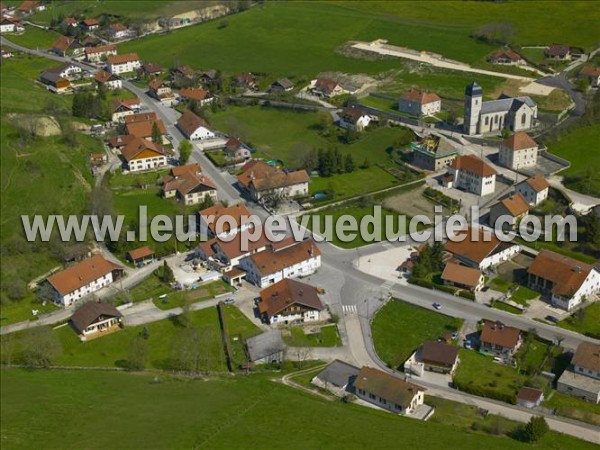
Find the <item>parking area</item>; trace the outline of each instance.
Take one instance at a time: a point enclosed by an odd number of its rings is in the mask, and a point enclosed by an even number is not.
[[[535,167],[521,170],[525,173],[531,176],[538,172],[542,172],[544,176],[548,176],[562,170],[567,166],[559,163],[549,158],[545,152],[539,152],[538,155],[537,163]]]

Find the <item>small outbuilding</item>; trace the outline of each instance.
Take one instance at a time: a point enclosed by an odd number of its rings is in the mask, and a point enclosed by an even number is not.
[[[87,302],[75,311],[70,320],[71,325],[78,334],[82,341],[90,340],[120,329],[122,314],[117,308],[110,304],[97,302]]]
[[[155,256],[155,252],[152,248],[148,246],[137,248],[132,250],[127,253],[127,259],[131,262],[136,265],[142,265],[154,261]]]
[[[259,335],[247,339],[246,343],[248,358],[251,363],[258,364],[281,363],[283,360],[286,347],[280,330],[271,330]]]
[[[543,391],[535,388],[527,387],[522,387],[517,395],[517,401],[519,405],[528,408],[533,408],[539,406],[544,399]]]

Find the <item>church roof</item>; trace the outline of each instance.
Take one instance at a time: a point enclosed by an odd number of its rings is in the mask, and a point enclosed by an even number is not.
[[[481,114],[486,114],[498,112],[504,112],[512,110],[519,107],[523,104],[525,104],[532,108],[536,106],[536,104],[528,95],[523,97],[503,97],[496,100],[482,102]]]
[[[465,90],[465,94],[468,96],[472,96],[477,95],[481,96],[483,92],[482,87],[475,82],[473,82],[467,86]]]

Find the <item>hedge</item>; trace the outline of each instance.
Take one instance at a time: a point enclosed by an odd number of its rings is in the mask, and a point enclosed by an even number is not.
[[[476,396],[490,398],[498,400],[507,403],[512,404],[516,404],[516,391],[514,394],[510,394],[499,392],[480,386],[474,386],[470,384],[460,382],[455,379],[453,382],[454,386],[459,390]]]

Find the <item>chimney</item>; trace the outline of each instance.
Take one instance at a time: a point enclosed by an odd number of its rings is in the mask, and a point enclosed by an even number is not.
[[[573,271],[576,273],[580,273],[581,271],[581,266],[576,265],[576,266],[573,267]]]

